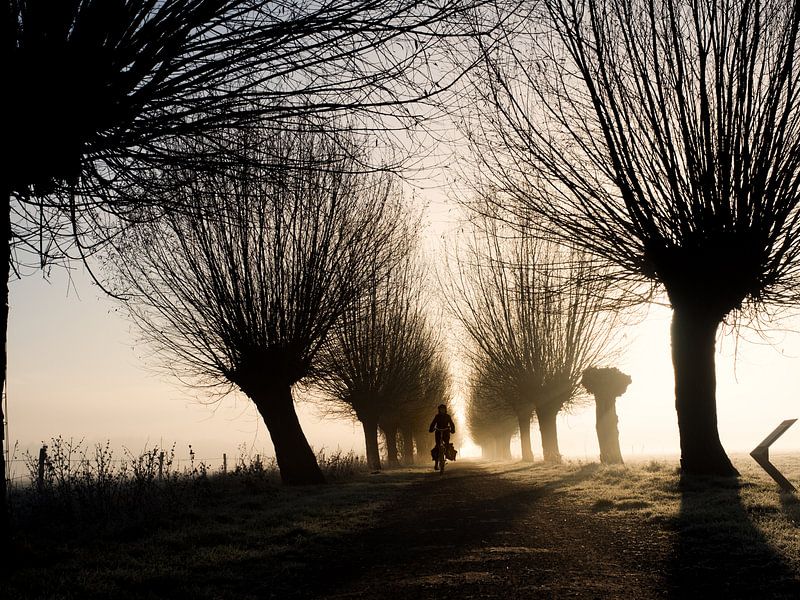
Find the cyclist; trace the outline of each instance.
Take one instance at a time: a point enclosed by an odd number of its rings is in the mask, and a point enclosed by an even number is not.
[[[441,403],[438,407],[438,411],[430,425],[429,432],[435,432],[435,440],[437,452],[441,438],[443,439],[446,446],[449,442],[450,434],[455,432],[455,426],[451,417],[447,412],[447,406]],[[434,470],[438,469],[438,452],[435,459]]]

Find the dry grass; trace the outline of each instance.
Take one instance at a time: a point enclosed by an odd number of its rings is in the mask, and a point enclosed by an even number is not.
[[[742,475],[738,480],[708,478],[680,479],[678,461],[642,459],[631,461],[622,466],[604,466],[576,461],[557,466],[538,464],[529,469],[508,471],[505,475],[523,485],[551,484],[556,492],[566,494],[568,502],[609,520],[628,519],[653,525],[655,530],[676,531],[691,535],[710,547],[717,540],[721,550],[734,551],[759,546],[773,548],[794,572],[800,573],[800,499],[795,493],[781,493],[773,480],[747,455],[733,455],[733,462]],[[789,480],[800,486],[800,455],[775,454],[770,458]],[[564,474],[583,472],[591,469],[591,476],[571,482]]]
[[[284,585],[295,585],[314,552],[308,548],[335,544],[341,536],[363,529],[380,519],[380,514],[401,488],[413,481],[403,470],[385,476],[356,475],[351,481],[312,488],[279,486],[258,477],[210,477],[200,494],[196,494],[178,510],[153,515],[148,521],[100,530],[38,529],[17,535],[7,590],[9,598],[137,599],[142,598],[253,598],[288,597]]]
[[[280,483],[280,474],[274,458],[263,458],[241,446],[239,455],[228,472],[214,471],[207,463],[196,459],[191,444],[189,448],[189,461],[180,469],[175,458],[175,445],[165,448],[157,446],[136,454],[124,449],[121,457],[116,456],[110,443],[88,446],[81,442],[58,437],[51,439],[41,471],[37,456],[26,453],[24,457],[29,476],[28,482],[11,488],[10,499],[14,525],[21,531],[36,529],[63,529],[66,536],[72,530],[142,526],[192,506],[212,488],[218,490],[227,488],[260,491],[274,490]],[[350,452],[327,452],[323,450],[317,453],[317,462],[329,482],[346,481],[369,471],[365,459]]]
[[[9,572],[0,597],[27,598],[249,598],[270,597],[264,587],[278,589],[283,575],[304,568],[303,551],[311,545],[325,545],[348,533],[366,528],[379,519],[379,513],[412,479],[410,470],[398,470],[386,475],[369,476],[364,459],[351,454],[318,452],[318,462],[331,485],[313,487],[282,487],[274,461],[243,453],[227,473],[212,472],[205,464],[191,463],[187,469],[175,470],[168,449],[158,477],[159,448],[122,461],[114,461],[107,447],[87,449],[63,440],[52,440],[42,486],[17,486],[13,495],[14,552],[2,565]]]
[[[271,465],[247,458],[229,476],[197,476],[184,480],[167,510],[142,511],[139,519],[120,519],[101,527],[75,517],[57,526],[46,520],[17,530],[6,595],[11,598],[224,598],[313,597],[313,587],[305,588],[330,558],[351,554],[355,569],[377,551],[363,539],[379,540],[403,530],[414,530],[424,516],[404,504],[410,497],[427,506],[429,491],[459,485],[466,485],[474,498],[461,497],[459,508],[465,521],[474,518],[486,528],[525,531],[529,511],[553,506],[581,523],[577,553],[604,537],[605,547],[615,547],[614,536],[637,542],[642,570],[665,569],[661,577],[675,588],[676,598],[686,589],[701,589],[692,568],[709,573],[711,581],[730,564],[787,579],[800,572],[800,504],[794,495],[779,494],[775,485],[748,456],[734,457],[742,476],[740,480],[681,480],[674,461],[639,461],[615,468],[577,462],[557,466],[491,463],[468,469],[468,476],[459,475],[460,461],[443,479],[426,468],[404,468],[372,476],[359,470],[360,463],[341,457],[325,459],[344,479],[328,486],[291,488],[279,485]],[[496,488],[502,479],[503,497],[523,512],[490,514],[483,498],[489,485]],[[480,572],[497,566],[488,559],[498,542],[489,531],[476,534],[483,542],[466,553],[481,562]],[[791,480],[800,483],[800,456],[774,456],[774,462]],[[533,568],[541,562],[540,552],[554,553],[554,548],[531,548],[519,560]],[[400,519],[382,534],[374,529],[394,514]],[[413,566],[400,569],[412,580],[420,573]],[[654,587],[645,597],[664,597],[664,591]],[[494,573],[492,581],[508,577],[504,573]],[[370,582],[371,572],[362,573],[363,582]],[[589,583],[575,579],[576,589]]]

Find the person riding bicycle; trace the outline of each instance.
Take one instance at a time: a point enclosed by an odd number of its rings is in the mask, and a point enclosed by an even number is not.
[[[447,406],[441,403],[438,407],[438,412],[435,416],[429,428],[429,432],[435,432],[435,440],[437,451],[442,438],[446,446],[449,442],[450,434],[455,432],[455,426],[451,417],[447,412]],[[438,452],[435,459],[434,469],[438,469]]]

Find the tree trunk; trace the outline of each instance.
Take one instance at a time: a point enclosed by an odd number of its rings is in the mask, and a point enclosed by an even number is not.
[[[364,431],[367,463],[369,467],[372,471],[381,471],[381,466],[378,439],[378,430],[377,419],[366,418],[362,420],[362,426]]]
[[[430,434],[426,427],[414,430],[414,438],[416,449],[415,463],[420,464],[424,464],[432,460],[431,458],[430,451],[432,445],[429,445],[429,438]]]
[[[7,547],[6,543],[10,538],[10,529],[6,472],[5,449],[5,415],[3,409],[3,393],[6,388],[7,356],[7,337],[9,306],[9,299],[10,255],[11,233],[10,206],[10,191],[4,187],[3,195],[7,200],[8,204],[5,209],[0,209],[3,216],[1,229],[3,233],[4,241],[0,243],[2,247],[2,255],[0,259],[2,272],[0,286],[2,297],[0,305],[0,329],[2,333],[2,348],[0,362],[0,371],[2,375],[2,385],[0,385],[0,543],[3,547]]]
[[[681,469],[683,473],[695,475],[738,476],[738,472],[733,466],[722,447],[719,437],[716,412],[715,345],[716,330],[721,320],[699,310],[675,306],[671,325],[672,355],[675,378],[675,398],[680,436],[681,456]]]
[[[491,437],[481,439],[481,454],[482,458],[488,460],[492,461],[496,460],[496,446],[495,439]]]
[[[282,482],[291,485],[320,484],[326,482],[300,425],[295,409],[290,385],[259,390],[251,396],[267,427],[273,443]]]
[[[554,463],[562,463],[562,458],[559,451],[557,431],[557,418],[558,410],[548,405],[543,407],[537,407],[536,411],[542,443],[543,457],[545,462]]]
[[[518,415],[518,418],[522,461],[527,462],[534,462],[534,457],[531,445],[530,431],[531,413],[526,413]]]
[[[395,467],[399,466],[397,439],[397,433],[398,429],[396,425],[392,424],[391,425],[381,426],[386,441],[387,453],[387,466],[391,467]]]
[[[412,465],[414,462],[414,446],[412,428],[409,426],[402,426],[401,433],[403,443],[402,454],[402,461],[404,465]]]
[[[494,439],[482,440],[483,443],[479,444],[481,448],[481,458],[487,460],[494,460]]]
[[[600,460],[602,464],[623,464],[619,442],[618,419],[615,406],[616,402],[616,398],[607,396],[605,397],[595,394],[596,408],[596,429],[600,450]]]
[[[511,450],[510,446],[511,442],[511,435],[506,436],[503,435],[495,437],[495,445],[496,449],[495,458],[498,460],[511,460]]]

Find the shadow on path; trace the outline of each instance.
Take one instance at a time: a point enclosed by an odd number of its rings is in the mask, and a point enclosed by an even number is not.
[[[548,483],[522,485],[504,476],[532,469],[529,463],[505,469],[500,473],[488,471],[477,464],[459,464],[460,471],[440,479],[433,473],[397,503],[394,513],[385,525],[356,535],[346,543],[359,549],[351,556],[338,562],[335,575],[317,589],[321,597],[340,600],[379,597],[403,599],[472,598],[587,597],[617,597],[614,593],[605,594],[585,585],[599,558],[587,546],[587,531],[576,525],[579,520],[570,506],[564,507],[559,489],[590,478],[599,466],[588,465]]]
[[[555,488],[589,478],[595,469],[591,465],[567,475],[557,482],[534,487],[519,485],[499,474],[487,471],[479,465],[465,461],[454,466],[443,477],[433,471],[417,474],[418,482],[403,491],[386,510],[379,523],[348,535],[314,541],[298,555],[287,554],[282,558],[286,568],[272,574],[264,589],[277,598],[443,598],[457,592],[458,597],[501,597],[505,588],[519,589],[520,584],[509,570],[509,561],[522,562],[527,567],[553,551],[537,541],[520,541],[520,528],[526,528],[525,519],[543,497],[552,495]],[[552,565],[542,571],[548,578],[553,578],[556,568]],[[527,464],[507,470],[511,472],[530,469]]]
[[[667,571],[667,582],[670,598],[680,599],[697,598],[762,598],[767,599],[800,598],[800,582],[794,572],[782,559],[777,551],[768,543],[743,506],[740,491],[742,483],[735,479],[685,478],[681,479],[681,501],[680,514],[675,520],[676,541]]]
[[[374,594],[395,598],[417,598],[422,591],[415,583],[430,579],[432,589],[444,591],[455,580],[481,585],[473,563],[457,561],[474,547],[490,545],[489,540],[529,511],[531,505],[542,492],[519,488],[512,483],[473,464],[465,462],[457,465],[443,477],[433,472],[423,475],[420,482],[398,498],[384,522],[366,531],[356,532],[347,539],[334,541],[333,546],[350,549],[344,555],[340,551],[327,570],[327,576],[318,583],[314,591],[321,595],[334,594],[338,597],[369,597]],[[449,581],[440,581],[445,564]],[[391,585],[391,592],[387,593],[387,585]]]

